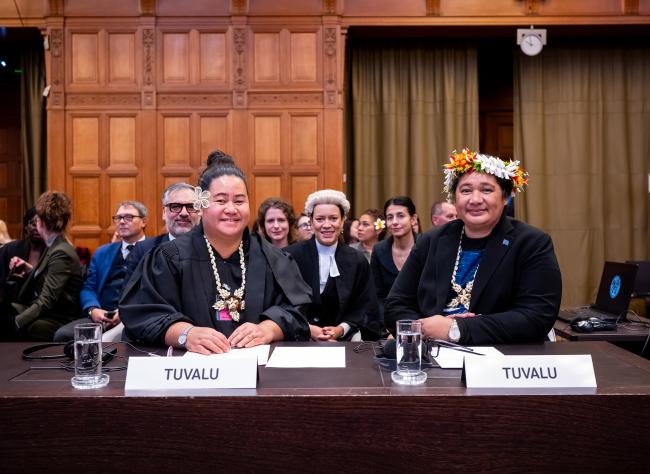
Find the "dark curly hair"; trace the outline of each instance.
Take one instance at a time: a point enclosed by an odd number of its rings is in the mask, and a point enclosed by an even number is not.
[[[65,193],[56,191],[47,191],[38,198],[36,205],[36,214],[42,222],[45,227],[48,231],[60,233],[65,231],[69,220],[71,216],[72,207],[72,203],[70,199]]]
[[[283,199],[271,197],[273,198],[268,198],[261,203],[258,212],[257,222],[260,233],[270,242],[270,237],[266,234],[265,225],[265,219],[267,211],[272,208],[281,210],[287,219],[289,224],[288,243],[291,244],[295,241],[294,234],[294,230],[296,222],[295,214],[292,206]]]
[[[381,214],[379,210],[375,208],[368,208],[359,214],[359,218],[364,215],[367,215],[371,217],[373,224],[379,219],[385,220],[385,216]],[[386,229],[385,226],[378,235],[378,242],[384,239],[386,235]]]

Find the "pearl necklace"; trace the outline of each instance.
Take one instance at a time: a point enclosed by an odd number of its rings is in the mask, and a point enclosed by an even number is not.
[[[240,265],[242,272],[242,282],[241,287],[235,290],[231,296],[231,292],[223,288],[217,268],[214,253],[211,245],[205,235],[204,235],[216,284],[217,293],[215,301],[212,307],[218,312],[222,310],[226,310],[235,322],[239,322],[240,316],[239,310],[245,310],[245,302],[243,299],[246,281],[246,269],[243,248],[243,239],[240,243],[239,247]]]
[[[463,287],[456,282],[456,277],[459,265],[462,248],[462,241],[464,233],[464,227],[461,232],[457,254],[453,272],[451,279],[451,283],[452,289],[456,292],[457,296],[451,300],[447,307],[450,309],[455,309],[462,305],[468,310],[469,310],[473,286],[476,274],[478,270],[478,264],[475,270],[471,280]]]

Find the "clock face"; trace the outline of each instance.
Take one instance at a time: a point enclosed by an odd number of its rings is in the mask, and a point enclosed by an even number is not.
[[[521,42],[520,46],[523,53],[527,55],[532,56],[539,54],[543,48],[543,44],[541,38],[535,34],[529,34],[524,36]]]

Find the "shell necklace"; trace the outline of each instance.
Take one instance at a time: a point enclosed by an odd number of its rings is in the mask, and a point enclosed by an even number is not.
[[[461,232],[457,254],[453,272],[451,279],[451,285],[457,296],[450,301],[447,307],[451,309],[457,308],[462,305],[469,311],[472,290],[476,274],[478,269],[478,264],[472,276],[471,280],[466,283],[465,287],[463,287],[456,282],[456,277],[459,265],[462,248],[462,241],[464,233],[464,227]]]
[[[204,235],[216,284],[217,293],[215,302],[212,306],[216,311],[227,310],[231,317],[235,322],[239,322],[240,316],[239,311],[245,310],[245,302],[243,298],[245,289],[246,279],[246,270],[243,247],[243,239],[240,243],[239,248],[240,265],[241,269],[242,281],[241,287],[237,289],[232,293],[224,288],[222,286],[219,274],[217,268],[214,253],[211,245],[205,235]]]

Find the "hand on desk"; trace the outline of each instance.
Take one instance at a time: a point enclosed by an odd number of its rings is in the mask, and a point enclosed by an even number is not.
[[[245,323],[235,329],[228,339],[230,345],[239,348],[248,347],[252,347],[263,344],[269,344],[275,340],[274,334],[272,329],[268,323],[276,324],[269,321],[264,321],[259,324],[249,323]]]
[[[206,355],[214,353],[220,353],[229,352],[230,348],[230,343],[226,337],[220,332],[208,327],[197,327],[192,328],[187,335],[187,338],[185,348],[189,351],[200,353]]]
[[[322,328],[314,325],[310,325],[311,339],[315,341],[336,341],[339,336],[340,338],[343,334],[343,328],[336,326],[337,327],[329,326]]]
[[[446,317],[439,315],[435,315],[425,318],[420,319],[422,326],[423,337],[428,338],[435,339],[448,340],[449,330],[451,326],[453,318],[462,318],[475,317],[475,313],[464,313],[460,314],[452,315]]]

